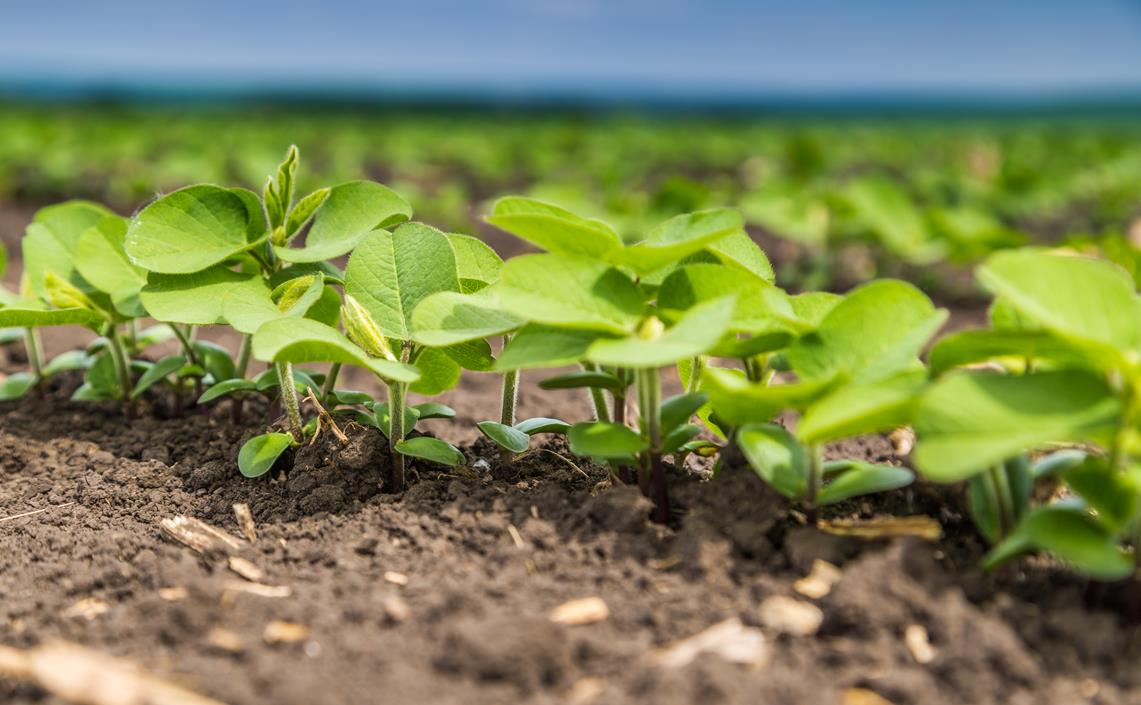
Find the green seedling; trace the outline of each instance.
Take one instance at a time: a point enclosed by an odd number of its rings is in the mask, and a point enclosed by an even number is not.
[[[909,424],[927,376],[917,354],[945,321],[948,312],[934,307],[929,299],[910,284],[885,279],[858,288],[837,302],[828,302],[828,309],[811,332],[799,336],[781,355],[794,379],[779,385],[749,374],[749,369],[707,368],[701,386],[708,393],[720,427],[737,443],[752,468],[768,484],[814,516],[818,507],[856,496],[905,486],[914,479],[906,468],[845,460],[824,462],[823,445],[847,437],[892,429]],[[786,409],[801,413],[793,433],[771,420]]]
[[[1106,261],[1021,249],[993,256],[977,270],[979,281],[995,295],[990,329],[965,331],[945,337],[931,351],[932,372],[943,376],[925,395],[916,417],[916,466],[926,477],[943,482],[969,481],[971,512],[982,534],[996,546],[984,563],[990,568],[1032,551],[1052,552],[1086,574],[1103,579],[1122,578],[1132,573],[1141,540],[1141,475],[1137,461],[1141,450],[1141,320],[1135,283],[1128,273]],[[1029,488],[1036,479],[1049,475],[1059,478],[1072,491],[1069,498],[1040,506],[1031,505]],[[1084,451],[1053,451],[1031,465],[1024,459],[1027,452],[1077,445]],[[984,363],[989,369],[972,371],[957,369]],[[1131,561],[1123,545],[1132,543],[1134,557]]]

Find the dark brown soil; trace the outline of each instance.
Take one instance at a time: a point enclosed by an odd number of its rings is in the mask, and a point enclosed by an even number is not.
[[[1103,606],[1088,603],[1086,585],[1054,566],[1039,562],[996,576],[982,576],[973,568],[982,548],[944,491],[924,485],[840,508],[845,515],[929,513],[943,520],[948,538],[935,544],[912,539],[865,543],[806,528],[750,473],[732,468],[708,482],[704,468],[671,476],[679,513],[675,529],[648,523],[648,503],[634,489],[606,487],[604,472],[554,443],[506,464],[480,441],[465,448],[474,471],[450,474],[414,465],[418,479],[401,497],[378,492],[386,458],[385,440],[374,431],[353,427],[346,447],[329,434],[298,452],[290,474],[245,481],[231,460],[248,429],[228,427],[224,412],[166,421],[144,419],[125,429],[114,411],[56,400],[0,406],[0,518],[44,507],[46,512],[0,522],[0,643],[23,647],[59,637],[125,658],[231,705],[344,703],[839,703],[848,688],[868,688],[896,705],[956,703],[1141,703],[1141,634]],[[764,668],[748,668],[709,655],[679,669],[653,665],[649,652],[733,616],[756,627],[763,599],[782,594],[815,603],[825,616],[816,636],[783,636],[763,625],[770,656]],[[291,596],[275,598],[235,592],[225,554],[200,555],[160,534],[159,520],[184,513],[240,534],[230,506],[237,501],[251,504],[260,540],[236,552],[266,571],[262,583],[291,588]],[[552,607],[588,595],[604,598],[611,615],[599,623],[566,627],[547,618]],[[818,558],[840,566],[842,577],[825,597],[812,601],[792,589]],[[831,454],[897,461],[885,439],[868,437],[831,450]],[[56,702],[29,684],[0,680],[0,703]],[[309,635],[295,644],[267,644],[265,626],[275,620],[306,625]],[[913,624],[926,628],[936,657],[918,664],[903,636]],[[107,610],[85,618],[67,609],[92,597]],[[186,588],[182,599],[163,599],[160,588]]]

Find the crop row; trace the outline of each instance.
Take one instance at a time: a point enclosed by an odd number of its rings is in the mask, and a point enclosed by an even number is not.
[[[502,377],[501,414],[478,425],[507,455],[526,451],[534,434],[566,434],[571,451],[610,467],[614,481],[638,486],[654,503],[657,522],[670,519],[666,460],[681,468],[689,456],[715,457],[718,470],[734,445],[758,476],[812,519],[823,505],[906,486],[915,479],[912,469],[858,459],[823,461],[823,446],[848,437],[913,426],[918,440],[911,458],[917,472],[936,482],[967,484],[968,508],[981,535],[994,546],[984,561],[991,567],[1027,553],[1048,551],[1086,574],[1111,580],[1132,575],[1141,523],[1141,304],[1131,275],[1103,260],[1027,248],[992,254],[976,272],[993,299],[989,327],[937,336],[948,315],[912,284],[884,278],[841,295],[819,292],[791,295],[777,286],[771,264],[731,209],[703,210],[670,218],[630,241],[607,224],[528,197],[500,198],[486,220],[540,250],[504,261],[481,240],[413,222],[409,203],[381,184],[360,180],[298,194],[298,151],[293,148],[260,193],[201,183],[161,196],[128,220],[91,202],[73,201],[40,210],[22,241],[24,270],[19,293],[0,293],[0,325],[26,345],[31,370],[4,378],[0,398],[17,400],[62,370],[82,370],[84,378],[73,399],[120,402],[129,420],[142,397],[174,406],[230,404],[236,420],[250,397],[277,399],[284,417],[243,445],[236,463],[242,474],[255,478],[287,463],[290,448],[350,421],[379,428],[391,442],[386,490],[404,489],[406,457],[452,466],[465,463],[464,453],[440,439],[411,432],[420,420],[454,415],[441,403],[407,404],[409,391],[431,396],[455,385],[463,369]],[[566,369],[539,383],[545,389],[582,388],[591,395],[595,418],[577,424],[551,418],[517,419],[514,408],[520,369]],[[99,335],[88,347],[43,361],[38,327],[84,325]],[[369,370],[387,390],[383,399],[336,386],[344,364]],[[195,338],[198,326],[227,325],[243,336],[238,353]],[[148,346],[174,336],[180,352],[152,361],[143,359]],[[663,399],[662,371],[676,367],[685,391]],[[251,376],[251,358],[268,363],[266,372]],[[794,426],[775,422],[790,411],[798,416]],[[146,317],[159,325],[138,330]]]

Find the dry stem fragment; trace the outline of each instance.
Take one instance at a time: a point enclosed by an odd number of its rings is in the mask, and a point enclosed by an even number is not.
[[[250,507],[244,503],[235,503],[233,506],[233,511],[245,538],[251,543],[256,543],[258,539],[256,530]]]
[[[163,531],[177,541],[200,553],[215,549],[227,549],[233,551],[241,549],[241,541],[227,532],[194,518],[181,515],[175,517],[164,519],[160,522],[160,526]]]
[[[551,621],[567,625],[582,625],[594,623],[606,620],[609,616],[609,609],[607,604],[601,597],[588,597],[568,601],[554,608],[549,615]]]
[[[902,517],[875,517],[868,519],[841,519],[818,522],[818,528],[823,532],[835,535],[872,540],[901,537],[915,537],[930,541],[938,540],[942,536],[940,523],[931,517],[919,515]]]
[[[51,642],[26,651],[0,646],[0,673],[18,679],[31,682],[60,699],[83,705],[224,705],[218,701],[195,693],[151,675],[131,662],[113,657],[76,645],[64,642]]]
[[[893,705],[892,703],[873,691],[862,688],[850,688],[843,691],[841,699],[841,705]]]
[[[215,647],[226,652],[235,654],[240,653],[245,649],[240,636],[236,633],[232,631],[218,627],[214,627],[210,631],[207,638],[210,644]]]
[[[409,580],[408,575],[393,571],[386,571],[383,576],[383,579],[387,582],[397,585],[404,586],[408,584]]]
[[[764,635],[758,628],[745,626],[736,618],[731,618],[714,625],[695,635],[662,647],[650,653],[649,657],[651,661],[660,666],[670,668],[678,668],[689,664],[704,654],[713,654],[731,662],[747,665],[757,668],[763,667],[767,662],[769,655]]]
[[[260,582],[265,576],[265,572],[247,559],[236,556],[230,556],[228,560],[228,565],[229,569],[241,577],[254,583]]]
[[[258,583],[235,580],[225,582],[224,589],[231,592],[251,594],[257,596],[271,598],[284,598],[288,597],[292,594],[291,589],[287,586],[274,586]]]
[[[188,590],[184,587],[168,587],[164,588],[159,588],[158,591],[159,597],[164,600],[172,602],[182,600],[188,597]]]

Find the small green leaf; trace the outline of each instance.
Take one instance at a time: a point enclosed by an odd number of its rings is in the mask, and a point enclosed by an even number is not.
[[[349,405],[360,405],[371,404],[374,400],[370,394],[364,392],[349,390],[339,390],[334,390],[333,396],[338,404]]]
[[[577,330],[533,324],[527,324],[515,334],[501,352],[494,365],[494,371],[506,371],[536,368],[552,368],[577,363],[585,358],[586,352],[595,341],[609,337],[603,333],[591,330]]]
[[[142,374],[131,391],[130,398],[137,399],[149,388],[166,377],[182,368],[187,362],[180,354],[163,358],[152,365]]]
[[[661,428],[667,433],[687,422],[708,400],[708,395],[704,393],[687,393],[668,398],[660,404],[660,420]]]
[[[587,359],[600,364],[634,368],[662,367],[706,352],[717,345],[729,326],[735,305],[735,296],[729,296],[699,304],[688,311],[675,325],[668,329],[659,337],[651,339],[636,335],[614,340],[598,340],[587,349]]]
[[[570,429],[571,425],[563,421],[557,419],[546,417],[534,417],[518,422],[515,426],[516,429],[530,436],[545,433],[565,434]]]
[[[742,425],[737,434],[738,444],[750,465],[760,478],[787,498],[796,499],[803,497],[806,491],[809,462],[805,449],[785,428],[774,424],[762,423]]]
[[[26,372],[20,372],[6,375],[0,383],[0,401],[10,401],[22,398],[29,391],[36,385],[37,379],[34,374]]]
[[[983,563],[984,569],[991,569],[1022,554],[1036,549],[1048,551],[1069,563],[1077,570],[1096,579],[1115,580],[1129,576],[1134,570],[1133,560],[1119,547],[1113,535],[1083,512],[1057,507],[1045,507],[1030,511],[1022,518],[1012,535],[985,557]]]
[[[684,424],[674,428],[668,432],[662,442],[661,454],[671,454],[676,452],[701,433],[701,427],[693,424]]]
[[[487,218],[488,222],[552,253],[585,257],[597,260],[608,260],[622,249],[622,240],[611,227],[601,221],[582,218],[562,208],[533,199],[518,197],[505,197],[496,202],[492,215]]]
[[[288,433],[266,433],[254,437],[245,442],[239,452],[238,461],[239,469],[242,475],[249,478],[256,478],[270,471],[277,461],[295,442],[293,436]]]
[[[118,397],[114,390],[102,389],[97,388],[88,383],[84,383],[71,395],[70,400],[75,401],[91,402],[100,401],[109,401],[117,399]]]
[[[0,307],[0,327],[11,327],[28,328],[75,324],[95,329],[105,322],[101,315],[85,308],[48,309],[34,301],[21,301],[16,306]]]
[[[242,190],[203,184],[181,189],[159,199],[142,210],[130,223],[126,236],[125,250],[133,263],[151,272],[170,274],[189,274],[206,269],[259,244],[260,240],[250,238],[251,233],[257,234],[256,214],[252,213]]]
[[[390,408],[388,402],[379,402],[373,404],[372,408],[375,424],[387,438],[391,426],[390,421]],[[404,429],[405,433],[409,433],[414,429],[420,418],[418,409],[411,407],[404,407]]]
[[[419,436],[399,441],[395,445],[395,450],[404,455],[419,458],[451,467],[465,465],[466,459],[462,452],[447,442],[427,436]]]
[[[784,410],[803,410],[836,386],[836,381],[828,379],[770,385],[749,382],[740,371],[721,368],[707,368],[703,374],[701,388],[709,394],[711,403],[720,418],[732,424],[768,421]]]
[[[825,505],[835,503],[856,496],[876,493],[908,486],[914,479],[913,473],[906,468],[868,463],[862,461],[842,460],[825,463],[823,470],[825,475],[832,478],[821,490],[817,498],[818,504]]]
[[[443,351],[437,348],[430,348],[423,351],[417,359],[415,365],[419,373],[419,379],[409,387],[409,391],[428,396],[432,396],[453,388],[459,381],[461,374],[461,367]]]
[[[42,373],[45,378],[50,377],[65,371],[74,370],[85,369],[91,365],[93,361],[92,357],[82,350],[71,350],[60,354],[47,363],[42,369]]]
[[[709,245],[708,250],[719,260],[729,268],[742,270],[770,283],[775,283],[775,276],[773,268],[769,260],[763,251],[749,236],[745,231],[741,230],[715,241]]]
[[[1087,457],[1082,463],[1065,471],[1062,476],[1066,483],[1096,512],[1101,523],[1111,530],[1120,530],[1136,515],[1141,504],[1141,490],[1126,474],[1111,468],[1105,458],[1095,457]]]
[[[571,451],[577,455],[611,459],[626,459],[648,449],[648,442],[639,434],[625,425],[606,422],[589,422],[575,424],[568,430],[568,438]]]
[[[477,424],[481,432],[488,438],[505,449],[513,453],[523,453],[529,446],[529,435],[513,427],[492,421],[484,421]]]
[[[216,380],[227,380],[236,376],[236,368],[234,362],[227,349],[213,342],[202,340],[197,340],[192,343],[192,347],[205,372]]]
[[[200,325],[209,325],[224,322],[224,304],[233,287],[257,286],[251,282],[257,275],[234,272],[221,264],[204,270],[186,274],[170,274],[150,273],[140,295],[140,299],[147,312],[156,319],[164,322]]]
[[[238,393],[256,390],[256,385],[253,381],[242,379],[228,379],[209,386],[197,400],[197,404],[205,404],[211,401]]]
[[[928,229],[922,213],[903,190],[890,181],[879,178],[867,178],[852,182],[845,195],[857,218],[894,254],[913,264],[930,264],[943,256],[945,247],[934,239]]]
[[[616,376],[606,372],[586,370],[579,370],[553,376],[540,381],[538,385],[541,389],[548,390],[558,389],[595,388],[620,391],[626,388],[625,382]]]
[[[417,413],[418,419],[422,420],[433,419],[447,419],[454,418],[456,414],[455,410],[448,406],[437,402],[426,402],[409,407]]]
[[[386,187],[370,181],[353,181],[333,187],[326,198],[317,210],[303,247],[297,248],[278,246],[273,249],[282,261],[307,263],[324,261],[347,253],[378,229],[406,221],[412,216],[411,206],[400,196]]]

